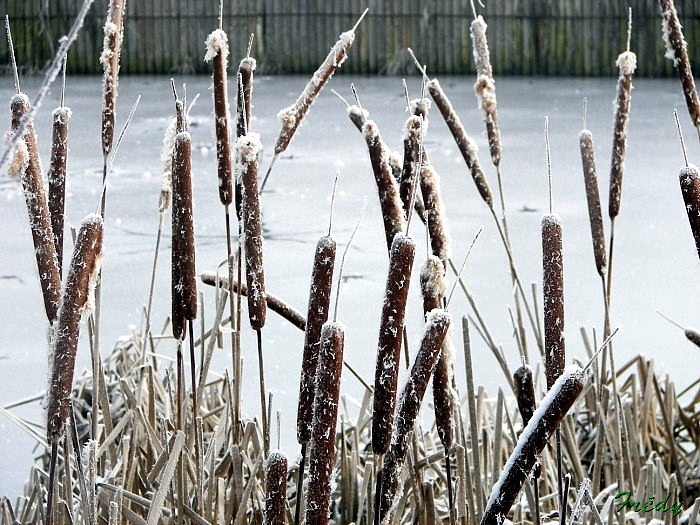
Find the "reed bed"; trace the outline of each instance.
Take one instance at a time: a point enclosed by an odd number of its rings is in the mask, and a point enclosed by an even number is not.
[[[460,524],[540,523],[557,518],[562,523],[697,523],[700,507],[698,381],[679,394],[672,380],[658,371],[654,360],[639,356],[618,367],[614,365],[606,297],[605,343],[597,353],[584,336],[587,364],[564,354],[564,251],[561,221],[553,212],[550,175],[550,210],[542,219],[542,315],[532,315],[515,270],[499,181],[503,217],[496,219],[491,192],[474,144],[438,81],[425,78],[427,90],[445,120],[481,196],[495,220],[508,255],[513,284],[524,302],[542,349],[542,364],[527,357],[520,318],[513,326],[522,366],[511,370],[450,258],[448,225],[436,169],[430,162],[424,141],[431,102],[423,98],[408,102],[402,158],[388,147],[366,109],[348,104],[348,114],[365,139],[378,194],[389,261],[377,349],[375,382],[372,387],[344,361],[345,331],[337,316],[345,252],[340,266],[333,319],[329,319],[336,250],[331,225],[316,246],[306,317],[265,289],[264,243],[259,164],[264,140],[250,129],[255,62],[248,54],[238,66],[236,127],[229,126],[226,71],[226,34],[219,28],[208,38],[208,57],[214,61],[213,94],[219,194],[227,219],[227,276],[202,272],[202,283],[215,287],[214,315],[200,317],[201,333],[195,342],[193,322],[203,305],[197,298],[191,146],[185,101],[176,98],[176,119],[164,148],[164,183],[159,209],[162,219],[172,198],[172,316],[159,333],[152,332],[150,299],[143,328],[119,340],[108,355],[99,355],[95,319],[88,321],[93,370],[74,375],[81,313],[89,308],[101,258],[103,219],[96,213],[83,222],[62,296],[54,228],[47,204],[31,122],[17,144],[12,170],[32,183],[27,201],[34,238],[47,253],[36,250],[49,322],[58,318],[53,339],[47,422],[38,428],[1,409],[35,439],[42,448],[22,498],[0,500],[0,525],[23,523],[245,524]],[[268,308],[305,332],[296,433],[302,448],[301,461],[270,448],[272,415],[264,382],[262,336]],[[309,107],[348,54],[357,26],[342,35],[295,104],[281,112],[283,128],[274,146],[274,160],[286,149]],[[112,0],[105,29],[105,110],[101,137],[106,175],[108,154],[114,163],[113,113],[124,1]],[[479,79],[476,86],[485,115],[493,165],[499,170],[501,151],[484,19],[476,16],[472,28]],[[617,217],[634,57],[629,50],[619,57],[620,72],[611,185],[611,220]],[[427,261],[419,275],[425,325],[415,350],[404,332],[416,244],[407,232],[413,212],[425,222]],[[248,420],[241,415],[242,369],[237,337],[244,328],[257,332],[261,415]],[[605,282],[605,243],[590,132],[582,131],[580,141],[597,272]],[[472,363],[475,357],[469,332],[471,312],[478,320],[473,324],[503,370],[507,387],[491,396],[475,384]],[[453,268],[473,311],[461,316],[467,383],[465,389],[455,380],[455,346],[448,329],[462,312],[451,311],[448,269]],[[687,161],[679,176],[682,194],[699,254],[697,210],[700,184],[697,169]],[[366,386],[358,413],[350,413],[340,385],[346,367]],[[210,373],[210,363],[230,325],[233,372]],[[238,262],[234,260],[227,208],[235,200],[239,207]],[[12,131],[19,133],[29,100],[19,94],[12,99]],[[626,494],[628,501],[644,502],[649,495],[669,494],[665,503],[649,511],[619,499]],[[182,351],[184,335],[190,335],[191,379],[187,389]],[[398,373],[402,344],[410,367],[402,384]],[[249,327],[242,328],[240,296],[246,296]],[[609,352],[610,373],[597,364],[602,349]],[[68,132],[59,130],[55,162]],[[698,345],[698,332],[684,328],[687,338]],[[432,379],[432,407],[423,398]],[[307,446],[309,473],[304,475]]]

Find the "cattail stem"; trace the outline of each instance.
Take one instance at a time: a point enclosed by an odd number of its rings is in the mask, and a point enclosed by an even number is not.
[[[296,502],[294,518],[294,525],[300,525],[301,507],[303,500],[303,484],[306,460],[307,452],[307,444],[303,443],[301,446],[301,456],[300,460],[296,488]]]
[[[264,375],[264,367],[262,341],[262,330],[257,328],[256,332],[259,378],[259,382],[261,401],[261,410],[264,450],[264,457],[268,457],[270,448],[270,431],[267,413],[266,395],[266,391]]]

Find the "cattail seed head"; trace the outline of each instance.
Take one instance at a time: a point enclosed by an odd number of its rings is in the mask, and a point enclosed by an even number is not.
[[[518,407],[525,426],[528,424],[534,412],[536,406],[532,368],[527,365],[522,365],[513,373],[513,384]]]
[[[428,89],[451,133],[469,169],[473,179],[482,198],[490,208],[493,204],[493,200],[491,191],[480,164],[478,157],[478,149],[476,145],[466,132],[462,124],[451,103],[442,89],[437,79],[432,79],[428,84]]]
[[[384,460],[380,508],[380,519],[384,520],[390,511],[397,494],[398,484],[402,467],[405,461],[411,434],[430,378],[439,356],[450,324],[450,317],[446,310],[438,309],[432,311],[428,314],[426,328],[421,341],[420,348],[417,354],[408,379],[400,393],[391,444]]]
[[[546,214],[542,220],[543,284],[544,309],[545,355],[545,369],[547,381],[547,389],[551,388],[564,369],[565,363],[564,318],[564,285],[562,227],[560,217],[555,214]]]
[[[207,37],[205,60],[213,62],[213,88],[215,123],[216,146],[217,156],[217,169],[219,188],[219,197],[222,204],[226,206],[232,203],[233,199],[231,153],[230,121],[226,72],[229,52],[227,35],[223,30],[217,29]]]
[[[184,337],[186,321],[195,319],[197,315],[197,301],[195,259],[195,248],[192,191],[191,168],[191,138],[188,132],[177,133],[175,138],[172,171],[172,320],[173,336],[180,341]]]
[[[396,396],[406,305],[415,251],[415,243],[408,237],[400,233],[395,236],[391,246],[389,269],[380,323],[375,376],[372,427],[372,449],[375,454],[382,454],[386,452],[390,443]]]
[[[454,426],[453,414],[455,403],[455,393],[452,387],[453,379],[453,369],[454,355],[451,343],[447,336],[443,343],[440,355],[434,369],[433,376],[433,398],[436,426],[439,438],[444,448],[448,451],[453,442]]]
[[[480,522],[481,525],[499,525],[503,523],[521,488],[550,437],[583,390],[585,382],[584,372],[578,367],[573,366],[566,369],[549,391],[519,437],[517,444],[491,493]]]
[[[54,237],[55,250],[60,270],[62,265],[63,253],[63,241],[65,190],[66,167],[68,148],[68,125],[71,115],[70,107],[58,107],[53,113],[51,160],[48,176],[48,203]]]
[[[50,443],[57,443],[63,435],[71,406],[70,400],[79,332],[79,324],[82,312],[91,307],[91,299],[99,272],[102,256],[103,222],[99,215],[92,214],[86,217],[82,222],[76,242],[59,311],[53,346],[50,382],[48,389],[47,428],[47,438]]]
[[[362,129],[369,116],[369,111],[356,105],[351,105],[347,107],[347,112],[348,116],[352,122],[359,131],[362,131]]]
[[[480,14],[470,23],[470,33],[473,45],[473,56],[477,73],[480,76],[492,77],[493,75],[490,60],[490,55],[486,33],[487,25]]]
[[[429,255],[420,273],[420,278],[421,292],[423,300],[423,310],[425,315],[433,309],[442,308],[442,301],[445,296],[447,289],[447,284],[445,278],[445,268],[441,259],[434,255]]]
[[[679,181],[692,233],[694,238],[697,251],[700,257],[700,173],[695,165],[690,164],[680,171]]]
[[[312,420],[317,368],[321,333],[322,328],[328,319],[332,286],[332,280],[336,251],[336,241],[330,236],[324,236],[319,239],[316,248],[311,279],[311,288],[309,296],[303,354],[297,417],[297,439],[300,444],[306,443],[311,439]]]
[[[239,139],[236,144],[237,175],[240,179],[242,191],[242,210],[243,222],[241,232],[243,239],[246,267],[246,278],[248,293],[247,297],[250,323],[253,330],[259,330],[264,326],[266,318],[266,302],[263,257],[263,238],[258,186],[257,180],[258,174],[258,155],[262,148],[259,135],[251,132]]]
[[[605,272],[607,264],[605,235],[600,200],[593,145],[591,132],[588,130],[582,130],[579,136],[580,143],[580,147],[589,218],[590,222],[595,262],[598,274],[602,276]]]
[[[697,331],[693,329],[685,329],[684,334],[688,340],[695,344],[696,346],[700,347],[700,332]]]
[[[247,57],[241,60],[238,70],[239,85],[237,87],[237,118],[236,131],[237,137],[243,136],[249,131],[252,117],[252,103],[253,75],[256,69],[256,60],[251,57]]]
[[[666,48],[666,57],[672,60],[679,73],[686,103],[692,123],[696,127],[700,126],[700,100],[697,93],[692,70],[687,50],[687,45],[673,0],[659,0],[662,16],[662,33]]]
[[[445,268],[447,268],[447,261],[450,256],[450,237],[447,225],[447,221],[440,190],[440,177],[431,165],[424,165],[421,170],[420,177],[420,186],[424,204],[432,253],[442,261]]]
[[[111,150],[114,138],[115,124],[115,115],[119,70],[119,63],[122,46],[124,20],[126,5],[126,0],[110,0],[104,28],[104,36],[103,49],[100,59],[103,69],[103,96],[102,119],[102,144],[103,156],[107,156]]]
[[[25,114],[29,112],[30,104],[28,97],[23,93],[18,93],[12,97],[10,102],[11,114],[11,128],[5,137],[6,143],[10,144],[19,127],[22,119]],[[20,178],[28,168],[29,164],[29,152],[24,136],[17,138],[11,161],[8,167],[8,175],[12,178]]]
[[[264,525],[285,525],[286,521],[286,508],[287,470],[288,464],[286,456],[282,452],[276,451],[272,451],[265,462],[265,502]]]
[[[417,98],[409,101],[409,110],[412,115],[420,117],[423,121],[423,125],[424,133],[427,133],[429,111],[432,104],[430,99],[426,98]]]
[[[389,163],[389,153],[380,136],[378,128],[375,122],[367,119],[362,131],[366,141],[378,191],[384,226],[387,247],[390,252],[393,239],[396,234],[405,230],[405,219],[398,184],[392,173],[391,167]]]
[[[321,334],[321,341],[317,375],[316,391],[314,403],[312,436],[309,455],[309,473],[307,494],[306,525],[327,525],[331,493],[332,476],[335,454],[335,442],[339,393],[343,360],[344,340],[344,330],[341,324],[330,320],[323,327]]]
[[[407,119],[405,125],[404,152],[402,170],[399,182],[399,192],[403,207],[405,218],[409,216],[417,179],[416,175],[421,159],[422,136],[423,122],[419,116],[413,115]]]
[[[619,55],[617,62],[620,73],[618,81],[615,108],[615,113],[610,181],[609,204],[609,216],[612,220],[619,214],[622,188],[623,177],[631,99],[632,81],[632,76],[636,66],[636,57],[634,53],[627,51]]]

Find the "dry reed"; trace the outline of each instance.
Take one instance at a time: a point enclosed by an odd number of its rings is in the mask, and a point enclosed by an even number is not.
[[[562,241],[562,228],[561,221],[558,215],[549,213],[543,216],[542,223],[543,293],[544,330],[545,340],[545,369],[547,381],[547,389],[551,388],[564,369],[565,363],[564,318],[564,283]]]
[[[264,525],[286,525],[286,520],[287,464],[287,458],[282,452],[274,451],[270,453],[265,463],[265,502]]]
[[[598,274],[602,277],[605,273],[607,264],[606,255],[606,245],[600,200],[593,145],[592,135],[589,130],[585,129],[579,134],[580,151],[583,169],[583,175],[585,186],[589,218],[591,230],[595,263]]]
[[[102,255],[103,221],[98,215],[92,214],[83,219],[76,242],[59,310],[52,355],[50,382],[48,388],[47,419],[47,440],[53,444],[58,443],[63,436],[71,407],[71,396],[75,362],[79,333],[79,323],[83,310],[92,308],[92,296],[99,271]]]
[[[103,49],[100,59],[103,69],[103,97],[101,139],[103,155],[106,159],[112,149],[115,130],[115,117],[119,71],[119,64],[122,47],[124,20],[126,9],[126,0],[110,0],[104,28],[104,38]]]
[[[60,274],[62,266],[63,254],[63,241],[65,197],[66,166],[68,150],[68,125],[71,115],[70,107],[57,107],[53,113],[51,160],[48,175],[48,205],[51,218],[52,230],[54,237],[55,250]]]
[[[388,450],[391,437],[396,397],[401,349],[405,315],[412,268],[415,254],[415,244],[410,238],[399,233],[394,238],[391,249],[388,273],[380,321],[374,387],[374,395],[372,427],[372,449],[375,454],[383,454]]]
[[[310,446],[308,493],[305,519],[306,525],[327,525],[331,495],[331,485],[335,454],[335,441],[340,383],[343,361],[344,339],[344,329],[338,322],[329,321],[322,328],[315,398],[314,403],[312,436]]]
[[[213,96],[214,106],[217,166],[219,197],[222,204],[226,206],[230,205],[233,201],[230,123],[227,82],[228,46],[228,37],[222,29],[216,29],[207,37],[205,60],[213,62]]]
[[[29,224],[32,235],[40,283],[42,291],[45,311],[50,324],[56,320],[60,300],[61,288],[60,273],[50,215],[42,174],[42,170],[33,123],[29,122],[26,126],[22,140],[26,147],[27,159],[19,165],[23,169],[20,175],[29,218]],[[11,101],[12,118],[11,133],[18,133],[22,118],[29,113],[29,101],[25,94],[16,94]]]
[[[692,234],[694,238],[697,252],[700,257],[700,173],[695,165],[690,164],[680,170],[679,181]]]

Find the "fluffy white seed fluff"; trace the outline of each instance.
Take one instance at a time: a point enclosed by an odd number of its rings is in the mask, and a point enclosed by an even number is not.
[[[637,61],[636,54],[630,51],[627,51],[622,53],[618,56],[616,64],[620,71],[620,75],[632,75],[636,69],[637,65]]]
[[[222,54],[224,58],[224,68],[227,64],[227,59],[229,52],[227,35],[222,29],[217,29],[210,33],[205,43],[206,47],[206,51],[204,59],[207,62],[212,61],[217,55]]]

